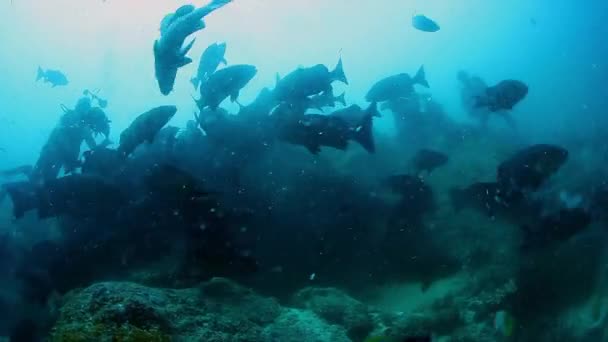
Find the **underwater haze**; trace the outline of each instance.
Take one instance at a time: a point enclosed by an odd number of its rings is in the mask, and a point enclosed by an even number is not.
[[[3,0],[0,4],[0,154],[0,308],[0,341],[351,341],[608,341],[608,44],[608,1],[332,0],[215,0],[208,2],[113,0]]]

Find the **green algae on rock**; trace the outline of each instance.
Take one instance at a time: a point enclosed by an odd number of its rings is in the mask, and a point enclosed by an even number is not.
[[[369,333],[373,330],[373,320],[370,314],[368,306],[351,297],[339,289],[333,288],[315,288],[309,287],[301,290],[296,293],[293,298],[293,302],[296,307],[310,310],[315,313],[328,322],[342,326],[346,329],[349,337],[355,341],[360,341],[367,337]]]

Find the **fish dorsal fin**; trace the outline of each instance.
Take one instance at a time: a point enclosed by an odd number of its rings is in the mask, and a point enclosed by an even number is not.
[[[168,29],[170,25],[173,22],[175,15],[172,13],[165,15],[161,21],[160,26],[160,28],[161,36],[165,34],[165,33]]]

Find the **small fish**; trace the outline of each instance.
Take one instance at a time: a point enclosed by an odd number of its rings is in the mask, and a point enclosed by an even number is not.
[[[227,65],[227,62],[224,56],[226,51],[226,43],[213,43],[206,48],[201,56],[199,64],[197,74],[190,80],[196,90],[198,90],[200,83],[208,78],[212,74],[216,71],[219,65],[222,64]]]
[[[412,26],[418,30],[425,32],[436,32],[440,30],[440,27],[437,23],[431,19],[423,15],[416,15],[412,17]]]
[[[39,67],[38,66],[36,81],[43,80],[46,82],[51,84],[53,88],[57,86],[66,86],[69,82],[65,74],[58,70],[47,69],[46,71]]]

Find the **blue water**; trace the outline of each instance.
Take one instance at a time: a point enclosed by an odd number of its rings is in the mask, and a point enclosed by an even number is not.
[[[559,0],[461,1],[384,0],[380,1],[314,0],[305,1],[236,0],[204,18],[207,27],[191,36],[197,40],[188,54],[195,62],[179,69],[172,93],[162,96],[155,78],[153,44],[159,36],[160,19],[185,3],[178,1],[58,0],[3,0],[0,4],[0,170],[34,163],[62,114],[62,105],[72,109],[85,89],[95,90],[110,103],[104,110],[111,121],[110,140],[117,146],[122,131],[140,114],[159,105],[174,105],[179,109],[169,124],[183,129],[199,110],[192,98],[199,96],[188,80],[195,74],[201,52],[212,42],[226,41],[228,65],[252,64],[259,72],[240,92],[239,103],[250,104],[264,87],[274,88],[276,76],[285,76],[295,69],[323,63],[331,70],[341,57],[350,84],[333,83],[334,94],[346,93],[346,103],[368,107],[365,95],[375,81],[399,73],[413,74],[423,65],[430,88],[415,86],[422,102],[431,104],[418,121],[400,123],[386,107],[373,122],[377,153],[369,155],[352,141],[345,152],[325,147],[317,157],[305,149],[278,141],[276,150],[263,155],[248,155],[248,162],[232,164],[221,144],[201,147],[200,155],[189,154],[184,162],[196,176],[228,193],[247,192],[247,202],[268,208],[268,213],[257,208],[249,225],[257,227],[254,251],[266,271],[238,280],[259,291],[283,298],[316,278],[319,286],[334,286],[356,294],[362,300],[390,311],[411,311],[453,291],[460,291],[463,278],[494,279],[475,283],[483,290],[465,295],[473,297],[495,290],[511,280],[547,289],[556,296],[534,300],[518,298],[488,307],[485,318],[455,323],[463,325],[485,324],[493,332],[495,312],[504,311],[514,315],[517,327],[513,337],[496,330],[495,340],[562,341],[554,336],[573,336],[581,340],[608,341],[608,331],[588,338],[593,322],[608,324],[607,260],[605,250],[605,203],[595,204],[593,194],[607,183],[608,89],[608,2]],[[454,212],[448,190],[481,181],[493,181],[497,165],[521,148],[540,143],[557,144],[568,150],[568,161],[537,195],[558,206],[560,191],[579,196],[585,209],[594,208],[594,220],[586,230],[550,251],[519,252],[520,227],[497,217],[488,218],[476,211]],[[395,195],[378,186],[389,175],[409,172],[407,163],[419,148],[435,148],[449,154],[449,163],[426,177],[434,192],[437,210],[424,218],[424,240],[414,233],[401,245],[383,245],[388,241],[403,242],[387,234],[386,222]],[[485,127],[463,107],[457,73],[462,70],[481,77],[490,86],[506,79],[522,80],[530,89],[527,95],[510,113],[517,126],[511,127],[498,115],[492,115]],[[62,235],[61,220],[38,220],[34,214],[15,220],[10,199],[0,206],[0,233],[6,233],[21,247]],[[57,87],[36,80],[36,68],[62,70],[70,84]],[[422,32],[411,27],[411,16],[422,13],[440,24],[439,32]],[[401,250],[407,260],[411,249],[426,262],[379,267]],[[245,179],[238,186],[216,178],[236,168]],[[530,261],[539,267],[537,280],[517,273]],[[20,286],[12,284],[11,266],[2,264],[9,287],[0,292],[12,295]],[[455,272],[443,272],[444,254],[455,258],[454,266]],[[226,99],[221,107],[235,114],[240,106]],[[225,141],[237,141],[243,133],[223,132]],[[238,207],[242,197],[230,195],[229,204]],[[521,309],[522,301],[541,309]],[[503,274],[491,277],[493,265]],[[86,284],[108,278],[102,274]],[[343,211],[358,213],[343,219]],[[434,336],[455,334],[432,331]],[[0,321],[11,321],[0,313]]]

